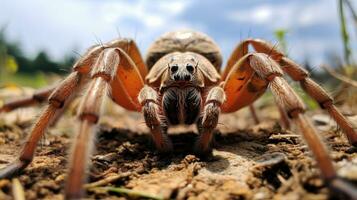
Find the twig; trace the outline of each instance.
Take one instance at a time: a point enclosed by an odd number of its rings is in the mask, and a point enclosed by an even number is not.
[[[256,113],[255,107],[251,104],[249,107],[251,114],[254,120],[255,124],[259,124],[260,122],[260,121]]]
[[[87,189],[96,187],[103,186],[116,181],[123,178],[130,176],[133,173],[129,172],[125,172],[127,173],[123,173],[116,175],[107,177],[98,181],[91,183],[85,184],[84,187],[85,188]]]
[[[351,79],[345,76],[338,73],[330,67],[326,65],[321,65],[322,68],[327,71],[330,75],[339,80],[343,82],[344,83],[357,88],[357,81]]]
[[[156,200],[162,200],[165,198],[158,196],[156,196],[139,191],[135,190],[128,189],[119,187],[98,187],[96,188],[92,188],[94,189],[103,190],[111,192],[114,192],[120,194],[125,194],[132,197],[138,197],[151,199]]]
[[[25,193],[23,187],[20,182],[17,178],[13,178],[15,179],[12,179],[12,191],[14,199],[15,200],[25,200]]]

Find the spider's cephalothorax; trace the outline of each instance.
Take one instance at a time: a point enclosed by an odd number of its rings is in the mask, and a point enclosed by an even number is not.
[[[204,95],[202,93],[204,90],[203,75],[199,68],[198,58],[196,53],[188,53],[174,52],[162,57],[162,61],[158,61],[156,67],[154,64],[154,68],[158,68],[163,63],[167,63],[166,73],[162,78],[160,88],[158,93],[163,115],[166,117],[166,121],[171,125],[184,124],[191,124],[196,122],[202,110],[201,108]]]
[[[264,40],[254,39],[246,39],[237,46],[227,61],[224,71],[220,72],[222,57],[216,44],[206,35],[192,31],[178,31],[165,34],[156,41],[149,49],[146,62],[142,59],[141,55],[134,41],[130,39],[117,39],[103,45],[92,46],[75,64],[72,73],[58,85],[37,91],[31,96],[9,102],[0,107],[0,112],[8,112],[16,108],[48,100],[48,104],[32,128],[29,139],[25,144],[23,150],[18,159],[0,171],[0,179],[13,176],[22,170],[32,161],[37,143],[53,119],[60,116],[63,111],[81,89],[86,91],[77,110],[79,123],[78,134],[75,141],[70,163],[65,193],[67,199],[77,199],[83,197],[82,188],[85,177],[86,165],[91,153],[95,127],[100,116],[101,105],[105,95],[109,95],[114,103],[128,110],[142,112],[157,149],[162,152],[171,152],[173,147],[166,133],[168,126],[179,124],[197,124],[200,135],[194,148],[195,153],[199,155],[208,155],[211,151],[211,143],[213,132],[217,125],[220,112],[230,113],[238,110],[246,106],[250,106],[253,115],[258,123],[252,104],[257,99],[269,88],[273,94],[276,102],[281,113],[283,125],[288,129],[290,121],[297,125],[315,157],[322,176],[328,186],[332,189],[352,199],[357,199],[357,190],[353,186],[338,177],[328,153],[312,125],[304,114],[305,107],[302,101],[283,77],[284,73],[300,83],[301,87],[326,110],[342,129],[352,145],[357,146],[357,134],[350,123],[336,108],[331,97],[315,82],[310,78],[308,72]],[[250,44],[255,51],[249,52]]]

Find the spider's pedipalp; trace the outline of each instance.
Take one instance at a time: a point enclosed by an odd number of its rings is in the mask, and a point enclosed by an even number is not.
[[[159,100],[159,93],[149,86],[145,85],[138,95],[138,100],[142,107],[142,112],[144,116],[145,122],[147,126],[151,131],[152,137],[156,147],[159,151],[164,153],[171,152],[173,148],[171,140],[168,137],[166,133],[167,129],[167,123],[161,119],[160,115]]]
[[[222,87],[217,86],[210,89],[208,93],[205,101],[205,105],[204,105],[202,118],[198,121],[197,125],[199,132],[199,138],[196,142],[194,149],[196,154],[201,155],[208,155],[212,149],[211,145],[213,136],[213,132],[216,127],[218,123],[218,119],[221,111],[221,106],[224,102],[226,98],[225,92]]]

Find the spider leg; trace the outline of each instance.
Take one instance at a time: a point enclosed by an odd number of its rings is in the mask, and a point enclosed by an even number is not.
[[[229,73],[236,63],[238,61],[242,58],[247,54],[249,53],[249,45],[252,45],[256,52],[264,53],[268,55],[274,59],[278,59],[283,57],[283,54],[274,46],[264,40],[258,39],[249,38],[242,41],[238,44],[229,58],[226,65],[225,69],[222,74],[222,80],[225,80]]]
[[[305,112],[305,107],[302,101],[282,76],[283,74],[278,64],[272,59],[265,54],[259,53],[254,53],[249,59],[250,65],[260,76],[265,78],[270,81],[269,87],[273,94],[276,102],[284,109],[289,117],[299,128],[306,142],[313,154],[316,160],[322,176],[329,187],[343,193],[345,195],[352,199],[357,196],[357,190],[351,185],[339,178],[338,178],[331,159],[327,150],[313,126],[303,113]]]
[[[66,183],[65,192],[66,199],[78,199],[82,197],[82,185],[86,178],[86,173],[89,157],[92,152],[95,135],[95,128],[98,121],[104,97],[109,91],[111,81],[115,75],[120,59],[117,48],[109,48],[104,50],[99,56],[98,60],[92,68],[91,73],[91,80],[84,96],[81,100],[78,113],[79,125],[79,130],[74,142],[69,166],[68,178]]]
[[[357,133],[354,129],[352,125],[347,118],[343,116],[343,115],[337,108],[334,104],[333,99],[325,90],[314,81],[310,78],[308,72],[304,69],[291,60],[286,57],[282,57],[279,63],[283,70],[295,81],[299,81],[301,86],[307,94],[313,98],[320,106],[321,108],[326,110],[329,114],[337,123],[345,133],[349,141],[353,146],[357,146]]]
[[[253,104],[253,102],[250,106],[249,104],[249,109],[253,118],[253,119],[255,123],[255,124],[259,124],[260,122],[259,118],[256,113],[256,110]]]
[[[237,62],[238,61],[242,58],[249,53],[249,45],[252,45],[254,49],[258,52],[265,53],[270,56],[277,59],[278,59],[284,56],[283,55],[276,47],[267,42],[263,40],[259,39],[257,39],[249,38],[242,41],[238,44],[229,58],[226,66],[224,72],[223,70],[222,80],[225,80],[231,70]],[[278,105],[278,109],[280,114],[280,123],[283,128],[288,129],[290,128],[290,123],[288,117],[287,117],[285,112]],[[256,116],[255,111],[256,110],[252,109],[253,104],[249,106],[251,114],[254,120],[256,121]]]
[[[213,132],[217,125],[218,121],[219,115],[221,111],[220,107],[226,98],[225,93],[222,87],[217,86],[210,89],[206,98],[202,118],[198,122],[197,126],[200,134],[198,139],[196,142],[194,149],[195,153],[199,155],[208,155],[211,151],[211,143],[213,136]]]
[[[5,102],[0,109],[0,113],[3,112],[9,112],[13,110],[18,108],[30,106],[36,104],[41,103],[47,100],[50,95],[57,86],[57,84],[55,85],[49,86],[35,91],[32,95],[27,97],[23,97]]]
[[[80,87],[87,83],[90,77],[91,82],[84,98],[82,99],[78,117],[80,121],[79,130],[76,141],[73,146],[73,153],[70,165],[69,175],[65,190],[67,199],[77,199],[81,197],[82,193],[82,184],[85,179],[85,172],[87,161],[91,152],[91,148],[95,132],[94,129],[99,117],[100,107],[102,103],[104,95],[107,95],[106,91],[108,91],[111,98],[119,105],[132,110],[140,110],[140,105],[137,100],[137,95],[144,84],[141,74],[145,75],[147,71],[146,67],[134,42],[131,40],[119,39],[103,45],[97,45],[90,48],[87,51],[73,66],[73,71],[52,93],[49,98],[49,103],[34,126],[28,139],[18,160],[3,169],[0,170],[0,178],[10,177],[20,171],[28,165],[33,158],[36,146],[41,137],[46,129],[51,123],[72,99]]]
[[[283,109],[289,118],[299,127],[300,131],[316,160],[322,176],[326,183],[329,187],[344,194],[353,199],[357,196],[357,190],[351,185],[339,178],[338,178],[331,159],[327,150],[324,144],[320,139],[316,131],[304,114],[305,107],[302,101],[299,97],[293,90],[283,77],[283,72],[278,63],[266,54],[264,53],[250,53],[241,58],[241,60],[230,70],[232,70],[227,77],[223,86],[227,96],[227,100],[221,106],[223,112],[232,112],[253,101],[265,91],[264,83],[259,88],[256,80],[252,82],[252,78],[247,78],[257,76],[266,81],[265,83],[269,86],[279,107]],[[244,98],[250,102],[241,101],[240,98]],[[240,105],[235,105],[236,102]]]
[[[154,142],[156,147],[159,151],[164,153],[171,152],[173,148],[172,143],[166,133],[167,129],[166,123],[160,117],[160,112],[158,103],[158,93],[151,87],[146,85],[140,92],[138,97],[139,101],[142,106],[142,110],[145,120],[146,125],[150,129],[152,136]]]
[[[82,99],[80,104],[78,117],[80,121],[78,134],[74,143],[71,156],[67,182],[65,190],[66,199],[79,199],[83,196],[82,185],[86,178],[86,171],[89,158],[93,150],[93,143],[95,136],[95,128],[100,116],[101,107],[105,95],[110,96],[114,101],[116,103],[128,109],[136,110],[140,110],[141,107],[137,99],[140,90],[143,86],[143,82],[140,69],[134,62],[135,56],[131,58],[131,54],[117,44],[112,44],[114,42],[111,42],[112,47],[107,47],[99,54],[95,63],[91,68],[90,73],[91,82],[84,97]]]
[[[294,81],[299,81],[301,86],[305,91],[310,96],[317,101],[322,109],[325,109],[341,128],[346,135],[349,141],[353,146],[357,146],[357,133],[354,129],[351,123],[336,107],[333,102],[333,99],[325,90],[309,77],[309,73],[293,61],[287,57],[274,46],[267,42],[263,40],[259,39],[246,39],[239,44],[235,49],[229,59],[226,67],[224,73],[223,71],[222,80],[225,80],[232,68],[234,67],[235,63],[249,53],[249,45],[252,45],[256,52],[264,53],[270,57],[274,60],[279,63],[284,72],[290,76]],[[288,124],[289,120],[281,112],[282,124],[288,127],[291,126]]]
[[[0,178],[6,178],[11,177],[19,172],[23,169],[32,161],[37,144],[40,139],[51,122],[55,117],[58,112],[62,109],[65,104],[69,103],[71,97],[75,92],[76,87],[77,89],[81,78],[80,74],[77,72],[72,72],[67,78],[62,81],[49,97],[48,104],[32,128],[30,135],[18,159],[6,167],[0,170]]]
[[[287,114],[284,110],[284,109],[281,105],[277,105],[280,115],[281,126],[285,129],[289,130],[291,126],[290,121]]]

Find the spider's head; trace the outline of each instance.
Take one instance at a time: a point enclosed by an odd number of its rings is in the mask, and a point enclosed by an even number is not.
[[[184,84],[191,83],[195,80],[195,76],[197,69],[198,62],[194,56],[186,54],[174,54],[169,61],[168,65],[169,71],[170,82],[172,82],[176,84]]]

